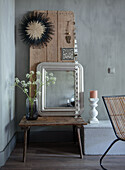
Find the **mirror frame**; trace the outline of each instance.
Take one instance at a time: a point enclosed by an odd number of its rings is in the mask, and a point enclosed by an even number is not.
[[[44,62],[39,64],[38,63],[37,70],[38,72],[39,70],[42,74],[42,82],[45,83],[45,74],[46,70],[63,71],[75,71],[75,87],[74,91],[75,95],[75,107],[61,107],[47,108],[45,107],[46,101],[46,86],[44,85],[41,87],[40,88],[38,84],[37,87],[37,89],[38,87],[42,94],[37,96],[38,100],[38,111],[40,116],[76,116],[81,115],[82,111],[83,113],[84,105],[84,89],[83,78],[84,80],[83,73],[83,69],[82,65],[77,62],[73,63],[69,63],[51,62]],[[37,79],[40,79],[40,76],[37,76]]]

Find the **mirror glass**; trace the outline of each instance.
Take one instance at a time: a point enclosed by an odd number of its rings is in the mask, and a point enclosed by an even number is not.
[[[37,71],[41,71],[42,77],[38,75],[37,79],[42,79],[42,81],[44,85],[40,87],[37,83],[37,87],[41,93],[37,95],[38,101],[38,107],[39,115],[44,116],[65,116],[65,115],[69,116],[80,115],[82,112],[84,107],[83,102],[84,85],[83,82],[83,68],[81,64],[77,63],[69,63],[49,62],[42,62],[44,63],[40,63],[37,67]],[[52,81],[56,78],[56,82]],[[49,86],[46,84],[50,82]],[[51,81],[49,81],[50,79],[51,77]]]
[[[75,71],[57,70],[46,70],[47,74],[53,73],[54,77],[56,77],[56,83],[53,85],[54,84],[50,84],[48,87],[46,84],[46,101],[45,106],[46,108],[69,107],[74,107],[75,105],[74,97],[75,95]]]

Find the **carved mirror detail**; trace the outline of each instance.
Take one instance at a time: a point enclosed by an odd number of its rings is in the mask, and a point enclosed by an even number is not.
[[[83,110],[83,95],[84,91],[83,78],[83,67],[78,63],[66,63],[42,62],[44,63],[40,63],[37,67],[37,71],[40,71],[42,74],[42,80],[44,85],[41,87],[37,86],[40,90],[42,95],[38,95],[38,105],[39,115],[44,116],[77,116],[81,114]],[[55,85],[51,84],[47,87],[46,80],[46,74],[52,74],[50,73],[54,74],[54,77],[56,77],[56,83]],[[39,75],[37,78],[40,79]]]

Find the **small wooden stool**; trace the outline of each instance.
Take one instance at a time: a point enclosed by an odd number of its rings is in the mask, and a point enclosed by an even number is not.
[[[52,126],[71,125],[76,127],[77,129],[78,138],[80,153],[80,157],[83,158],[83,154],[82,147],[80,131],[81,127],[84,127],[82,126],[88,124],[86,123],[85,123],[83,119],[81,117],[77,118],[71,117],[55,117],[57,116],[53,117],[38,117],[38,119],[36,120],[26,120],[25,115],[20,122],[19,125],[24,131],[24,141],[23,158],[23,162],[26,162],[27,145],[27,133],[29,129],[30,131],[30,127],[35,126]]]

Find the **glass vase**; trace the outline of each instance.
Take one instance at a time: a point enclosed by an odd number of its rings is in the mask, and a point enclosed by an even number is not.
[[[36,120],[38,117],[38,102],[37,98],[33,98],[35,99],[31,98],[30,101],[28,97],[26,100],[26,119],[29,120]]]

